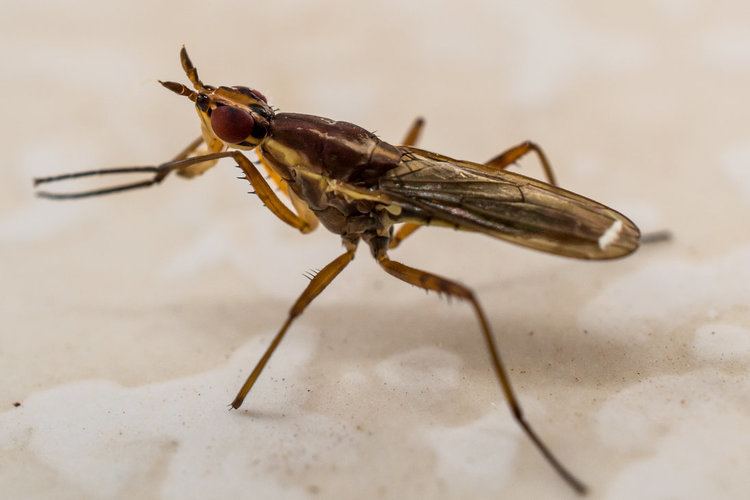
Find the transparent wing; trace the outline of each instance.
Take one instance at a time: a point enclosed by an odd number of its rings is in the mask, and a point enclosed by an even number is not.
[[[640,236],[638,228],[625,216],[599,203],[579,195],[521,175],[504,171],[491,170],[482,165],[453,159],[415,148],[402,147],[403,156],[400,165],[383,176],[379,182],[379,189],[403,207],[403,218],[423,223],[452,226],[460,229],[480,232],[527,247],[564,256],[586,259],[611,259],[629,254],[637,248]]]

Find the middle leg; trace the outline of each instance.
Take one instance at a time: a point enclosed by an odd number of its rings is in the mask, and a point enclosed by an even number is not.
[[[425,124],[424,118],[417,117],[402,141],[402,146],[414,146],[418,141]],[[420,224],[409,222],[405,222],[398,230],[392,239],[389,248],[396,248],[400,243],[414,232],[420,227]]]
[[[541,148],[533,142],[527,141],[507,150],[484,164],[490,170],[503,170],[512,165],[522,157],[530,152],[534,152],[538,155],[548,181],[552,185],[557,186],[557,182],[550,164]],[[408,237],[416,231],[421,225],[416,223],[410,223],[408,222],[401,226],[389,243],[389,249],[395,249]]]

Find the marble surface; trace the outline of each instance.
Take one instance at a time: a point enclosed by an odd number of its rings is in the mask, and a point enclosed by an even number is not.
[[[676,237],[617,262],[589,263],[543,255],[477,235],[434,229],[418,233],[393,255],[406,263],[443,273],[474,287],[486,308],[528,418],[559,457],[591,487],[591,499],[746,498],[750,487],[750,130],[750,10],[746,2],[650,1],[627,4],[549,1],[521,2],[356,3],[337,1],[106,3],[85,2],[9,3],[0,17],[3,162],[0,198],[0,493],[3,498],[574,498],[511,420],[492,373],[470,308],[428,295],[385,276],[365,251],[294,325],[242,410],[229,412],[226,407],[306,283],[303,271],[320,267],[340,252],[339,241],[323,230],[304,237],[273,219],[226,164],[191,182],[174,179],[151,190],[80,202],[54,203],[33,198],[30,177],[103,166],[152,164],[168,158],[198,134],[197,120],[188,104],[155,84],[157,79],[183,79],[176,54],[184,42],[206,82],[257,86],[280,108],[353,121],[397,142],[416,114],[427,118],[422,147],[481,162],[520,140],[533,139],[544,146],[564,186],[620,209],[647,231],[669,228]],[[539,166],[529,158],[520,171],[539,176]]]

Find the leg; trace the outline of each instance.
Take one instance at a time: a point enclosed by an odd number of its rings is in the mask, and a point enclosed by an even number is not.
[[[534,143],[527,141],[506,151],[484,164],[492,170],[502,170],[512,165],[523,156],[533,151],[538,155],[549,183],[557,187],[557,183],[552,168],[541,148]],[[411,223],[405,223],[397,232],[389,244],[389,249],[394,249],[399,246],[401,242],[417,230],[421,224]]]
[[[179,153],[171,161],[178,161],[186,158],[190,156],[194,152],[198,149],[203,142],[203,136],[200,136],[195,139]]]
[[[641,244],[649,244],[667,242],[672,239],[672,233],[668,230],[660,230],[656,231],[642,234],[641,238],[640,240]]]
[[[421,116],[415,119],[407,133],[402,141],[402,146],[414,146],[418,141],[425,123],[424,119]]]
[[[272,181],[289,197],[297,214],[306,224],[305,228],[302,232],[306,233],[311,232],[318,227],[319,221],[315,215],[302,200],[301,200],[291,191],[288,188],[285,181],[268,165],[258,149],[256,153],[261,163],[265,168]],[[187,178],[191,178],[201,175],[211,168],[215,166],[218,160],[211,160],[184,167],[177,171],[178,175]],[[224,143],[217,139],[211,138],[201,152],[195,155],[198,156],[212,153],[221,152],[224,148]],[[194,141],[195,146],[191,149],[186,148],[175,160],[186,158],[197,148],[204,139],[200,138]],[[203,137],[212,137],[204,131]]]
[[[585,486],[567,470],[563,466],[548,449],[525,420],[521,407],[514,393],[483,310],[471,290],[460,284],[430,273],[409,267],[389,259],[384,252],[378,257],[378,262],[386,272],[405,282],[424,289],[446,294],[470,302],[477,316],[491,359],[496,376],[502,388],[506,400],[514,417],[524,431],[551,465],[570,486],[579,493],[583,494],[586,490]]]
[[[86,171],[43,178],[38,178],[33,181],[35,185],[67,179],[117,173],[153,173],[154,177],[149,180],[101,189],[74,193],[52,193],[40,191],[36,194],[41,197],[55,199],[73,199],[100,195],[152,186],[161,183],[169,173],[193,165],[229,157],[233,158],[245,175],[245,179],[250,182],[258,196],[267,208],[284,222],[304,233],[311,231],[308,223],[292,212],[276,195],[252,162],[239,151],[224,151],[205,155],[192,157],[165,163],[158,166],[131,167]]]
[[[214,141],[201,149],[201,146],[204,142],[204,136],[201,135],[194,140],[172,159],[172,161],[177,161],[185,159],[191,156],[201,156],[210,153],[218,152],[223,149],[223,145],[217,145]],[[213,160],[201,164],[191,165],[177,172],[182,177],[191,178],[204,172],[215,165],[217,161]]]
[[[287,192],[289,198],[299,217],[307,223],[307,227],[303,232],[307,233],[311,232],[317,228],[319,224],[319,220],[315,214],[302,199],[297,196],[294,191],[288,189]]]
[[[404,240],[417,230],[422,225],[416,223],[406,222],[400,227],[389,243],[389,249],[394,249],[400,245],[403,240]]]
[[[552,168],[543,151],[538,145],[529,141],[527,141],[509,149],[486,163],[486,166],[502,170],[513,164],[522,157],[531,152],[535,152],[539,158],[549,183],[554,186],[558,186]],[[668,241],[671,239],[671,233],[666,230],[643,234],[641,238],[641,243],[646,244]],[[395,248],[404,238],[399,238],[399,234],[396,234],[391,248]],[[404,237],[412,232],[407,233]]]
[[[425,123],[423,118],[417,117],[402,141],[402,146],[412,146],[417,143]],[[407,222],[401,226],[389,244],[391,249],[395,248],[406,238],[418,229],[420,225],[415,223]]]
[[[307,305],[324,290],[343,269],[352,261],[357,244],[350,244],[346,252],[324,267],[310,282],[305,290],[292,307],[286,321],[278,332],[231,404],[232,407],[236,409],[240,407],[273,353],[283,338],[293,320],[303,312]]]
[[[279,199],[265,180],[263,176],[248,158],[238,151],[227,151],[183,160],[183,162],[199,163],[203,163],[207,160],[217,160],[224,157],[231,157],[236,161],[240,169],[244,172],[246,181],[247,179],[255,190],[255,192],[266,207],[280,219],[284,222],[304,233],[310,232],[312,230],[309,224],[293,212]]]
[[[298,216],[305,221],[308,225],[309,230],[305,232],[311,232],[316,229],[319,224],[319,220],[312,210],[289,188],[286,182],[281,177],[268,163],[263,156],[259,147],[255,153],[271,179],[283,193],[285,193],[290,200]]]
[[[538,145],[529,141],[527,141],[511,148],[485,163],[486,166],[495,169],[502,170],[513,164],[521,158],[532,151],[537,154],[541,163],[549,183],[555,186],[558,186],[552,168],[543,151]]]
[[[202,132],[202,137],[205,144],[199,151],[193,151],[193,156],[203,156],[207,154],[222,152],[225,148],[225,144],[206,130],[206,126],[202,122],[201,126]],[[217,164],[218,160],[211,160],[209,161],[193,164],[178,170],[177,175],[189,179],[201,175]]]

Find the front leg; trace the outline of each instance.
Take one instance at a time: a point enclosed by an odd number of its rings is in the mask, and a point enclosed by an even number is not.
[[[284,222],[304,233],[311,231],[311,227],[309,223],[294,213],[279,199],[252,162],[239,151],[224,151],[221,152],[175,160],[156,166],[124,167],[84,171],[34,179],[34,186],[69,179],[114,174],[137,173],[150,173],[154,176],[148,180],[87,191],[68,193],[58,193],[42,191],[37,192],[38,196],[50,199],[76,199],[120,192],[148,187],[159,184],[173,171],[179,171],[194,165],[210,162],[214,163],[221,158],[231,157],[237,162],[238,166],[245,174],[244,178],[250,182],[258,196],[267,208]]]
[[[258,196],[267,208],[277,216],[282,221],[304,233],[311,232],[315,227],[301,217],[290,210],[279,198],[250,160],[238,151],[232,151],[229,156],[236,160],[240,168],[245,174],[245,178],[250,182]]]
[[[205,124],[201,123],[202,133],[202,142],[206,143],[195,153],[194,157],[203,156],[212,153],[217,153],[223,151],[225,147],[224,143],[207,131]],[[176,172],[180,177],[191,178],[201,175],[211,168],[215,166],[218,160],[211,160],[191,165]],[[183,157],[187,158],[193,150]]]
[[[233,158],[245,175],[245,179],[253,186],[255,192],[266,207],[282,221],[304,233],[310,232],[316,227],[296,214],[285,205],[274,192],[262,175],[251,161],[239,151],[224,151],[201,156],[192,157],[176,162],[172,162],[160,166],[154,181],[159,182],[171,171],[176,170],[180,172],[187,168],[196,165],[200,166],[207,165],[213,166],[219,159],[227,157]]]
[[[313,212],[291,191],[283,180],[267,163],[258,149],[256,153],[260,162],[265,168],[272,181],[276,184],[281,191],[288,196],[298,216],[306,223],[301,231],[305,233],[311,232],[317,228],[319,221]],[[197,139],[173,160],[177,160],[187,158],[198,149],[201,143],[206,143],[195,156],[204,156],[210,153],[218,153],[225,149],[224,143],[216,138],[206,130],[205,124],[202,124],[203,133],[202,137]],[[218,160],[214,159],[187,166],[178,170],[176,174],[189,179],[201,175],[216,165]]]
[[[282,192],[287,195],[293,206],[298,216],[308,223],[308,230],[304,232],[311,232],[316,229],[319,224],[319,220],[315,214],[302,199],[299,198],[289,187],[286,182],[276,171],[264,157],[260,148],[256,148],[255,152],[260,162],[264,167],[268,175],[271,179]]]

